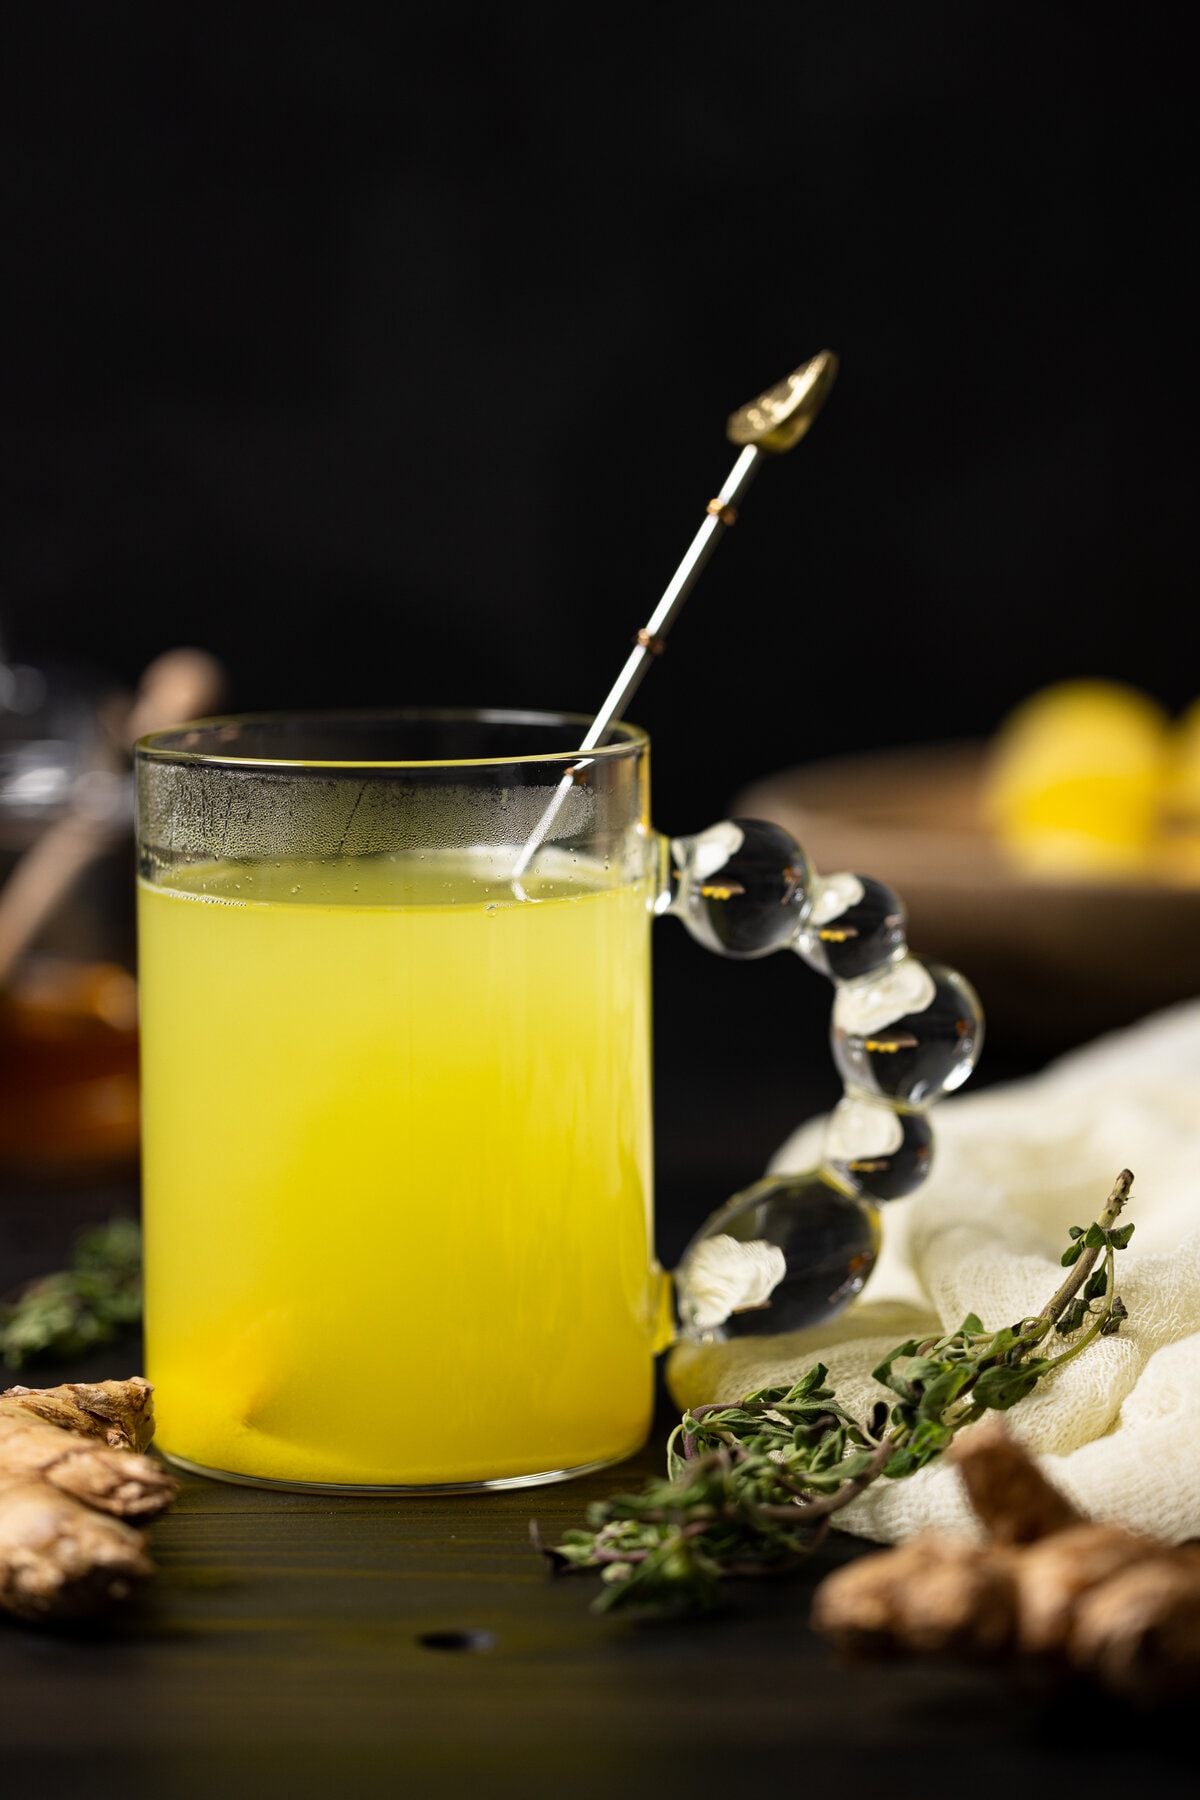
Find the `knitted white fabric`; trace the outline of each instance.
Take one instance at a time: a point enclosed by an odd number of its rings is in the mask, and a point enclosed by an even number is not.
[[[884,1250],[863,1298],[825,1328],[710,1346],[678,1344],[667,1365],[670,1388],[681,1407],[737,1397],[758,1386],[794,1381],[818,1359],[828,1364],[841,1401],[864,1415],[884,1393],[869,1374],[895,1342],[938,1326],[952,1330],[970,1310],[993,1328],[1040,1310],[1064,1276],[1059,1260],[1069,1226],[1096,1218],[1120,1169],[1133,1169],[1133,1244],[1117,1256],[1117,1286],[1131,1317],[1119,1335],[1099,1340],[1005,1416],[1009,1427],[1038,1457],[1045,1474],[1086,1513],[1177,1541],[1200,1534],[1200,1002],[1187,1002],[1071,1053],[1036,1077],[944,1103],[935,1114],[935,1167],[921,1191],[883,1209]],[[848,1532],[892,1543],[930,1526],[973,1532],[976,1528],[952,1467],[940,1462],[907,1479],[879,1482],[835,1519]],[[818,1160],[823,1120],[812,1120],[787,1141],[770,1164],[773,1171],[801,1170]]]

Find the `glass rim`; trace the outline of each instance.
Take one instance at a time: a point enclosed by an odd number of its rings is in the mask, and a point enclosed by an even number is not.
[[[145,734],[134,746],[137,760],[252,769],[280,768],[303,770],[376,770],[496,767],[517,764],[565,764],[579,761],[580,748],[461,757],[323,758],[265,756],[203,748],[187,740],[236,727],[269,726],[284,722],[327,728],[338,724],[466,723],[537,728],[578,726],[581,741],[593,722],[592,715],[527,709],[456,707],[393,707],[383,708],[288,709],[211,716]],[[618,719],[608,727],[615,740],[582,753],[590,760],[612,760],[649,748],[649,736],[640,726]]]

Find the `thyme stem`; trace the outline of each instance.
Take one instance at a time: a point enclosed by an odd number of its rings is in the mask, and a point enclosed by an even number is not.
[[[1039,1315],[1051,1326],[1061,1318],[1073,1302],[1093,1270],[1102,1246],[1098,1245],[1086,1248],[1058,1290]],[[1115,1226],[1121,1212],[1128,1200],[1134,1177],[1129,1170],[1123,1170],[1117,1178],[1104,1208],[1096,1222],[1102,1232],[1106,1233]]]

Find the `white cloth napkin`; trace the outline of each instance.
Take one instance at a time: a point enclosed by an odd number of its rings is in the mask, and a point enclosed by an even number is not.
[[[795,1381],[817,1360],[827,1363],[842,1403],[865,1415],[884,1392],[869,1374],[896,1341],[938,1327],[953,1329],[970,1310],[993,1328],[1039,1310],[1059,1285],[1068,1226],[1096,1218],[1120,1169],[1134,1171],[1133,1199],[1123,1218],[1137,1225],[1132,1244],[1116,1258],[1117,1286],[1131,1316],[1119,1335],[1099,1340],[1005,1416],[1010,1428],[1037,1456],[1046,1475],[1087,1514],[1176,1541],[1200,1535],[1200,1002],[1186,1002],[1068,1054],[1033,1078],[947,1101],[935,1110],[935,1166],[922,1190],[883,1209],[884,1249],[862,1299],[824,1328],[709,1346],[680,1344],[670,1353],[668,1383],[680,1407],[739,1397],[757,1386]],[[942,1461],[906,1479],[880,1482],[835,1518],[840,1527],[866,1537],[894,1543],[928,1527],[976,1531],[953,1468]],[[770,1164],[773,1171],[801,1170],[818,1160],[822,1120],[812,1120],[787,1141]]]

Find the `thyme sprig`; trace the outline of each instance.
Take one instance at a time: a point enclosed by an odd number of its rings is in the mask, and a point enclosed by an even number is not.
[[[141,1236],[136,1220],[116,1217],[107,1223],[85,1229],[75,1238],[70,1267],[38,1277],[0,1300],[0,1363],[14,1370],[33,1360],[69,1359],[111,1339],[122,1329],[140,1322],[142,1311]]]
[[[1128,1244],[1134,1225],[1117,1223],[1134,1179],[1128,1170],[1121,1172],[1099,1217],[1087,1227],[1073,1226],[1061,1263],[1071,1271],[1040,1313],[990,1332],[973,1312],[948,1335],[898,1344],[873,1373],[888,1395],[861,1421],[842,1408],[819,1363],[794,1385],[759,1388],[733,1404],[710,1404],[686,1411],[667,1442],[667,1476],[651,1480],[636,1494],[617,1494],[588,1508],[588,1529],[567,1530],[558,1546],[544,1546],[534,1525],[533,1541],[556,1571],[599,1570],[604,1586],[592,1606],[599,1611],[632,1608],[708,1610],[718,1604],[723,1578],[784,1573],[801,1563],[828,1530],[830,1518],[879,1478],[905,1478],[942,1455],[959,1431],[991,1410],[1006,1412],[1100,1337],[1118,1332],[1127,1315],[1115,1288],[1115,1254]],[[1048,1353],[1055,1341],[1070,1340],[1067,1347]]]

